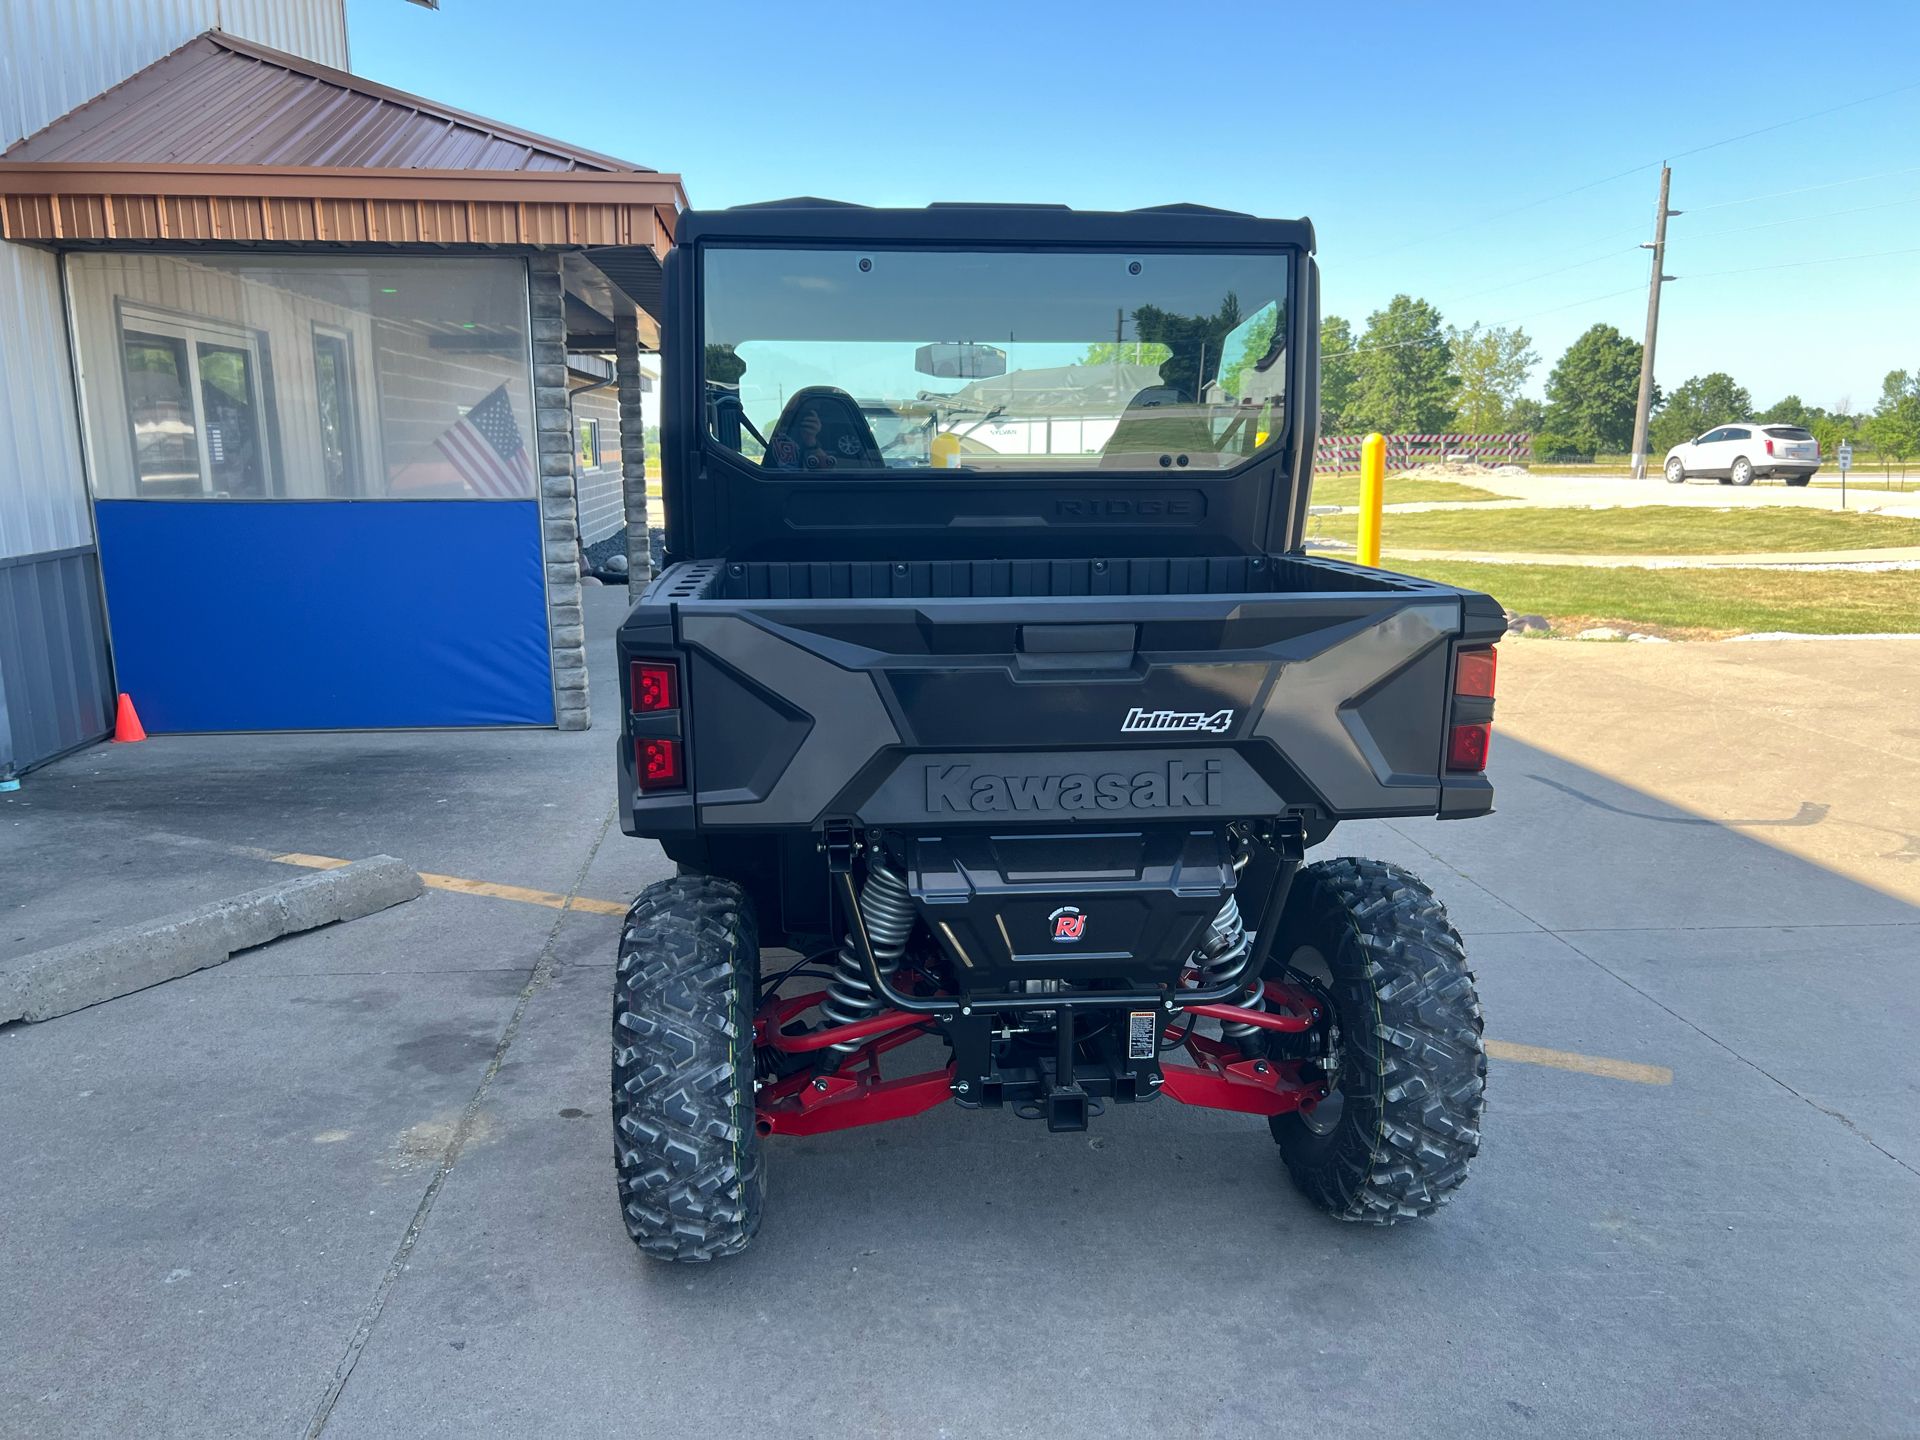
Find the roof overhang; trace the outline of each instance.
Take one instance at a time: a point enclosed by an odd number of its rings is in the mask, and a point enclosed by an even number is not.
[[[642,247],[664,257],[686,198],[678,176],[652,172],[427,170],[0,161],[0,233],[9,241],[48,246],[216,242],[265,245],[496,246],[551,248]]]

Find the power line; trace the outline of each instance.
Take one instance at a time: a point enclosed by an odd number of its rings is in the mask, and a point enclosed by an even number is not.
[[[1643,289],[1642,285],[1637,282],[1635,284],[1619,289],[1550,308],[1529,313],[1506,323],[1517,324],[1529,319],[1533,319],[1628,294],[1637,293]]]
[[[1658,166],[1660,162],[1648,162],[1600,179],[1589,182],[1501,211],[1477,217],[1451,229],[1434,234],[1423,235],[1386,249],[1367,253],[1354,258],[1361,260],[1378,258],[1398,253],[1409,248],[1449,237],[1593,189]]]
[[[1882,258],[1920,253],[1920,246],[1840,256],[1836,256],[1690,274],[1679,278],[1694,280],[1755,273],[1790,268],[1797,268],[1875,258]]]
[[[1920,79],[1866,96],[1859,97],[1824,109],[1777,122],[1676,153],[1670,159],[1684,158],[1809,120],[1819,118],[1880,99],[1914,90],[1920,89]]]
[[[1920,166],[1910,166],[1831,181],[1692,206],[1693,213],[1698,213],[1833,188],[1894,176],[1920,173]]]
[[[1673,159],[1685,158],[1895,95],[1920,89],[1920,81],[1913,81],[1820,110],[1792,117],[1674,153],[1665,161],[1651,161],[1494,213],[1477,217],[1449,230],[1416,237],[1398,245],[1354,257],[1359,260],[1374,259],[1397,253],[1417,245],[1427,244],[1561,200],[1668,163]]]
[[[1920,203],[1920,193],[1894,200],[1836,210],[1827,210],[1750,225],[1703,232],[1689,238],[1696,239],[1751,233],[1756,231],[1817,220],[1826,220],[1871,211]]]
[[[1504,290],[1526,285],[1540,280],[1617,258],[1623,255],[1638,253],[1639,246],[1627,247],[1617,247],[1599,255],[1519,279],[1508,281],[1454,298],[1449,304],[1458,305],[1477,298]]]

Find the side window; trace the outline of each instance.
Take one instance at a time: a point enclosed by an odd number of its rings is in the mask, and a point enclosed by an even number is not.
[[[1722,433],[1723,438],[1729,440],[1745,440],[1751,438],[1751,432],[1745,428],[1726,428]]]
[[[596,419],[578,420],[578,456],[581,469],[595,469],[601,466],[600,433],[600,422]]]
[[[1728,431],[1723,428],[1711,431],[1704,435],[1695,443],[1702,444],[1711,444],[1728,438]]]
[[[272,492],[260,383],[261,361],[257,340],[251,332],[157,312],[139,312],[128,306],[122,317],[122,363],[140,497],[267,498]]]

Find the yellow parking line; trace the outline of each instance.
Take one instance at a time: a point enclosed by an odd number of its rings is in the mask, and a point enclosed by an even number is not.
[[[1520,1063],[1538,1065],[1601,1077],[1652,1085],[1671,1085],[1674,1073],[1666,1067],[1495,1040],[1486,1040],[1484,1048],[1489,1057]]]
[[[426,872],[420,872],[420,879],[426,887],[456,893],[517,901],[559,910],[573,910],[606,915],[624,915],[629,907],[623,903],[586,897],[576,897],[524,887]],[[289,851],[272,857],[276,862],[314,869],[334,869],[350,863],[343,859]]]
[[[1666,1067],[1488,1039],[1484,1048],[1491,1058],[1649,1085],[1671,1085],[1674,1073]],[[621,902],[585,897],[572,897],[531,888],[424,872],[419,876],[426,887],[449,892],[533,904],[556,910],[572,910],[601,915],[623,916],[629,907]],[[334,869],[350,863],[344,859],[290,851],[270,857],[279,863],[315,869]]]

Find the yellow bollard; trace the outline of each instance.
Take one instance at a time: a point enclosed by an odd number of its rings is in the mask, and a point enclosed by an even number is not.
[[[1376,431],[1364,437],[1361,448],[1361,470],[1357,560],[1363,565],[1378,567],[1380,560],[1380,540],[1384,498],[1385,437]]]

